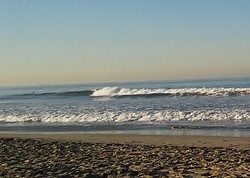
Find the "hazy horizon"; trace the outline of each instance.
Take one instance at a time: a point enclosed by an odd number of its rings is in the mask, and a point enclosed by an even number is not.
[[[125,82],[161,80],[199,79],[216,78],[227,78],[250,77],[250,1],[243,0],[239,1],[218,0],[204,1],[176,1],[172,0],[156,1],[141,0],[135,1],[130,0],[126,1],[83,1],[77,0],[73,1],[59,0],[52,1],[46,0],[42,1],[16,0],[0,0],[0,86],[21,85],[88,83]]]

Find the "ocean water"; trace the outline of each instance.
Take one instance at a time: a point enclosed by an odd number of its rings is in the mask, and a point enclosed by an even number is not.
[[[127,83],[110,83],[67,85],[47,85],[16,87],[0,87],[0,132],[5,133],[41,133],[45,134],[54,133],[109,133],[118,134],[122,133],[131,134],[185,135],[244,136],[250,136],[250,78],[236,78],[231,79],[192,80],[139,82]]]

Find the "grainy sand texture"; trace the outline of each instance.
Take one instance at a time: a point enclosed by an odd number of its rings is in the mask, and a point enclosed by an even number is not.
[[[208,137],[186,136],[166,136],[126,135],[105,135],[95,134],[91,135],[79,134],[51,134],[0,134],[0,177],[74,177],[250,177],[250,137]]]

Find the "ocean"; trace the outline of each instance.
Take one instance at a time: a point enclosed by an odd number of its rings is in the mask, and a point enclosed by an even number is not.
[[[38,133],[43,134],[60,133],[64,134],[71,133],[76,133],[83,134],[87,133],[110,134],[139,134],[162,135],[194,135],[227,136],[250,136],[250,78],[235,78],[231,79],[188,80],[175,80],[141,82],[113,83],[82,84],[66,85],[48,85],[8,87],[0,86],[0,133]]]

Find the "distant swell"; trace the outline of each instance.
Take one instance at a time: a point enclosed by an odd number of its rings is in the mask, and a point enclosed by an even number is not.
[[[94,93],[92,92],[94,91],[88,90],[84,90],[86,91],[71,91],[58,93],[54,93],[54,95],[61,96],[89,96]]]
[[[55,92],[39,93],[28,93],[19,95],[15,95],[11,97],[25,97],[40,96],[89,96],[94,93],[92,92],[94,91],[89,90],[85,90],[83,91],[75,91],[59,92]]]

